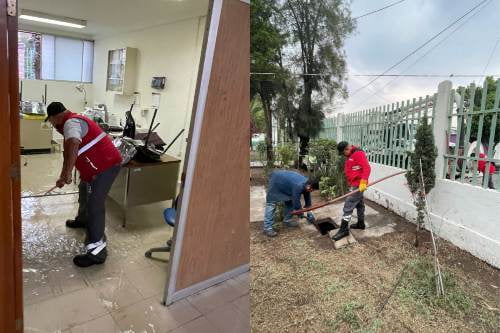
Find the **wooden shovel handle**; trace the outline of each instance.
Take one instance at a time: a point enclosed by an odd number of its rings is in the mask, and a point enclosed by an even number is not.
[[[339,197],[333,199],[324,203],[306,208],[292,212],[293,215],[298,215],[303,213],[321,208],[325,206],[330,205],[343,199],[357,192],[359,192],[359,188],[355,190],[350,192]],[[388,176],[386,176],[368,184],[367,187],[369,187],[383,181],[393,177],[399,175],[406,173],[408,171],[404,170],[406,171],[401,171]]]

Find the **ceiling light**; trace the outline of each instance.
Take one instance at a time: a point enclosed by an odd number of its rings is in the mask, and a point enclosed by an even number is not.
[[[74,18],[60,17],[43,13],[26,10],[21,10],[21,14],[19,17],[20,19],[39,22],[43,23],[63,26],[75,28],[84,28],[87,26],[87,22],[83,20],[73,19]]]

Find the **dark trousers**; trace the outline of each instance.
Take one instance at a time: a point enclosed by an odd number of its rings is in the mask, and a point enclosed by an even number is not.
[[[358,221],[364,220],[364,215],[365,207],[363,199],[363,192],[357,192],[349,196],[348,196],[344,204],[343,211],[343,215],[342,220],[349,222],[351,218],[352,214],[355,208],[357,211]],[[357,189],[357,186],[350,189],[351,191]]]
[[[487,182],[489,190],[490,189],[495,189],[493,181],[493,174],[490,173],[489,176],[488,182]],[[483,174],[483,180],[484,182],[484,177],[487,176]]]
[[[119,172],[121,167],[119,165],[111,168],[97,175],[90,183],[81,181],[79,185],[79,205],[78,214],[76,218],[79,221],[85,222],[87,226],[88,239],[90,243],[94,243],[103,240],[105,228],[105,203],[106,197],[115,179]]]

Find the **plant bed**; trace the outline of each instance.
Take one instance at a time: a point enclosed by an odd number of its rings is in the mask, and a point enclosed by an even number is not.
[[[320,235],[315,228],[288,228],[280,232],[276,238],[271,239],[262,234],[262,223],[251,223],[251,318],[252,332],[452,332],[497,332],[500,303],[497,295],[500,289],[499,271],[443,239],[439,239],[440,259],[445,279],[446,298],[434,299],[432,260],[432,254],[427,231],[422,230],[421,247],[414,248],[415,225],[394,214],[383,207],[367,201],[366,205],[386,219],[388,223],[395,224],[393,232],[377,237],[358,239],[358,243],[339,250],[334,250],[328,237]],[[335,219],[341,214],[342,204],[335,205],[328,215]],[[367,215],[367,221],[375,215]]]

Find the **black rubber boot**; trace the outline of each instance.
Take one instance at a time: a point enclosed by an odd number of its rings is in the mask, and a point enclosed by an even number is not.
[[[84,222],[77,219],[72,220],[70,219],[68,220],[66,220],[66,226],[70,228],[86,228],[87,226],[88,225]]]
[[[103,264],[105,261],[107,256],[107,252],[106,248],[104,248],[96,255],[92,254],[92,250],[89,250],[87,253],[75,256],[73,259],[74,264],[79,267],[88,267],[97,264]]]
[[[359,229],[364,230],[366,227],[364,221],[365,220],[358,220],[357,223],[354,224],[349,227],[352,229]]]
[[[349,232],[348,221],[344,220],[343,219],[339,230],[332,238],[332,240],[337,241],[349,235]]]

